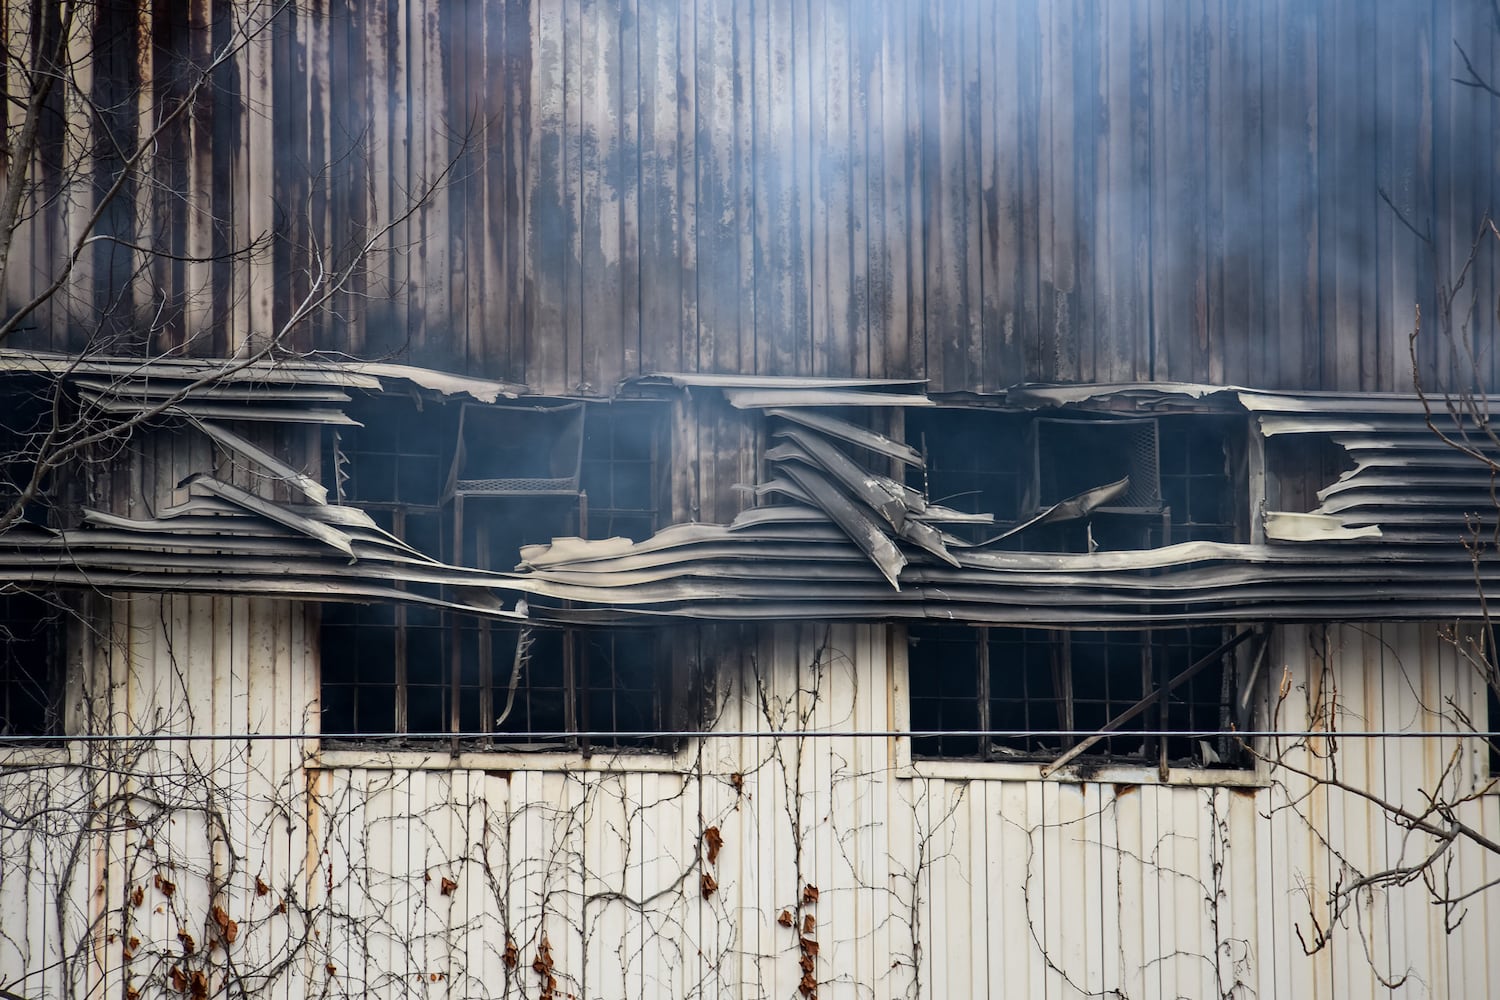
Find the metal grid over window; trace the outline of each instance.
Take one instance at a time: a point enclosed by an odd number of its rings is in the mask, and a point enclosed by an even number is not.
[[[622,403],[607,407],[594,407],[589,414],[583,444],[582,486],[588,498],[589,533],[591,537],[623,536],[637,541],[648,537],[660,526],[658,497],[663,493],[658,478],[662,465],[659,459],[663,427],[663,410],[656,405]]]
[[[1487,679],[1486,688],[1487,720],[1487,732],[1491,734],[1487,739],[1488,747],[1489,774],[1492,778],[1500,777],[1500,736],[1495,735],[1500,729],[1500,692],[1497,692],[1495,681]]]
[[[1155,508],[1161,505],[1157,427],[1155,419],[1114,419],[1038,418],[1035,422],[1037,503],[1039,507],[1057,503],[1090,489],[1129,477],[1125,493],[1114,504],[1127,508]]]
[[[1230,466],[1232,456],[1244,452],[1237,444],[1242,425],[1228,419],[1196,415],[1160,419],[1159,439],[1161,489],[1163,498],[1171,513],[1171,540],[1175,542],[1200,540],[1226,542],[1239,540],[1240,533],[1236,513],[1235,492],[1231,487],[1236,478]]]
[[[61,610],[42,596],[14,591],[0,592],[0,743],[8,737],[52,736],[60,733],[59,700],[58,642],[63,619]]]
[[[657,747],[655,738],[619,735],[667,730],[670,683],[669,643],[654,629],[528,629],[449,614],[419,605],[326,604],[322,613],[323,733],[354,742],[371,735],[398,735],[415,744],[448,740],[461,733],[474,748],[624,749]],[[349,497],[369,509],[379,525],[433,556],[483,567],[512,569],[522,546],[565,535],[648,537],[659,525],[661,409],[655,405],[589,405],[581,486],[590,502],[573,504],[536,496],[468,497],[460,552],[454,554],[453,509],[428,505],[441,483],[421,493],[400,490],[403,457],[392,441],[416,446],[413,460],[423,469],[445,466],[452,458],[431,446],[437,435],[407,428],[399,438],[383,431],[367,446],[369,427],[384,428],[390,421],[378,415],[358,414],[367,427],[346,433],[341,455],[348,469]],[[443,421],[445,416],[407,412],[399,422]],[[361,474],[366,461],[372,461],[378,475]],[[509,441],[505,448],[524,451],[524,443]]]
[[[1026,416],[1007,413],[937,408],[906,413],[905,439],[925,455],[925,473],[910,469],[908,484],[917,489],[926,489],[931,501],[969,513],[990,513],[1003,523],[1021,518],[1021,500],[1030,470],[1025,451]],[[987,526],[953,526],[950,530],[976,541],[995,532]]]
[[[1200,413],[1128,418],[1082,415],[1059,418],[972,409],[944,408],[906,416],[906,439],[925,453],[926,472],[911,471],[907,485],[927,489],[930,499],[969,512],[994,514],[998,528],[954,528],[977,542],[1059,501],[1129,476],[1128,491],[1083,518],[1032,527],[1002,540],[996,547],[1024,551],[1078,551],[1139,549],[1192,540],[1237,541],[1246,537],[1245,421],[1238,416]]]
[[[913,625],[909,631],[910,726],[913,732],[937,734],[912,738],[915,757],[1051,761],[1082,738],[1058,734],[1095,732],[1224,644],[1224,631],[1216,627],[1138,631],[1056,631],[1014,628]],[[1208,747],[1192,733],[1228,732],[1234,696],[1234,657],[1225,655],[1167,693],[1089,749],[1085,759],[1129,763],[1219,764],[1240,762],[1229,739],[1212,740]],[[1146,735],[1159,732],[1182,732],[1182,737]]]
[[[352,607],[353,612],[324,616],[323,724],[325,736],[357,738],[362,734],[403,734],[414,742],[447,740],[455,729],[476,739],[475,748],[506,746],[561,749],[655,747],[654,738],[614,734],[663,731],[668,688],[667,643],[653,630],[563,630],[467,625],[458,630],[462,653],[456,700],[448,650],[451,632],[438,612],[419,607],[405,609],[404,622],[397,626],[391,606]],[[515,670],[517,643],[527,643],[520,671]],[[589,732],[608,734],[587,740],[575,734]],[[451,706],[458,705],[456,728]]]
[[[395,733],[415,731],[419,720],[434,719],[429,731],[446,732],[447,680],[447,619],[438,608],[412,603],[328,603],[322,609],[321,633],[323,731],[328,734]],[[371,510],[376,524],[421,550],[437,554],[443,537],[440,513],[432,509]]]

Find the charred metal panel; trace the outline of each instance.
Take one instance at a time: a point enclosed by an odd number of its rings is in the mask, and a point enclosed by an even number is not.
[[[1023,388],[1010,396],[1029,407],[1058,402],[1082,434],[1089,409],[1176,407],[1184,397],[1247,411],[1273,439],[1318,436],[1349,453],[1353,467],[1320,490],[1316,509],[1259,512],[1264,541],[1189,541],[1144,547],[1096,548],[1092,526],[1125,492],[1129,481],[1105,482],[997,525],[989,513],[956,511],[886,473],[906,466],[920,479],[924,456],[872,427],[914,398],[902,385],[837,384],[778,388],[768,409],[730,407],[719,395],[761,391],[743,384],[705,387],[678,405],[671,484],[679,522],[633,541],[564,539],[520,548],[518,569],[501,573],[457,550],[421,552],[383,531],[359,507],[327,503],[328,487],[249,439],[192,416],[199,399],[191,377],[167,366],[130,372],[126,385],[150,384],[129,406],[160,407],[158,438],[185,440],[197,466],[177,465],[173,499],[151,498],[151,517],[116,501],[113,510],[84,509],[84,524],[51,531],[25,524],[0,536],[0,579],[26,585],[216,593],[226,589],[298,599],[416,602],[488,617],[526,617],[542,625],[677,617],[701,619],[926,619],[1042,626],[1448,618],[1476,615],[1483,588],[1500,583],[1500,566],[1471,559],[1462,538],[1494,520],[1487,467],[1436,438],[1415,398],[1271,393],[1177,387],[1163,393],[1136,387]],[[275,384],[264,402],[234,400],[236,381],[214,386],[207,400],[233,407],[245,426],[288,426],[285,419],[348,421],[333,398],[341,377],[363,387],[382,381],[357,371],[314,366],[305,372],[272,368],[258,376]],[[1072,552],[1030,542],[1058,522],[1084,526],[1089,547]],[[254,465],[232,482],[212,467],[210,442]],[[105,359],[72,380],[87,394],[120,363]],[[390,386],[442,385],[438,375],[408,373]],[[709,501],[721,523],[693,523],[692,513]],[[1243,488],[1248,478],[1219,470],[1228,488]],[[796,393],[817,406],[787,407],[785,394]],[[1242,452],[1225,447],[1217,461],[1231,464]],[[855,405],[829,411],[824,403],[848,397]]]
[[[133,143],[175,99],[193,102],[158,138],[148,171],[129,177],[63,291],[15,335],[28,346],[229,353],[287,326],[325,268],[368,240],[373,253],[326,305],[285,330],[284,347],[415,362],[525,384],[548,394],[608,395],[621,378],[656,371],[927,379],[936,392],[996,391],[1021,381],[1175,380],[1303,389],[1400,390],[1410,385],[1407,337],[1418,305],[1427,327],[1416,348],[1424,373],[1494,385],[1493,351],[1469,372],[1463,331],[1437,331],[1439,288],[1455,284],[1488,203],[1489,176],[1471,147],[1492,129],[1493,97],[1454,79],[1496,79],[1494,26],[1484,4],[1345,0],[1265,13],[1130,1],[1094,6],[889,2],[877,14],[842,4],[580,4],[543,0],[265,5],[244,0],[188,6],[103,4],[79,30],[78,51],[96,51],[75,100],[55,95],[35,157],[38,186],[16,238],[5,301],[18,305],[46,287]],[[1474,260],[1467,285],[1488,296],[1497,265],[1491,243]],[[1471,337],[1484,344],[1492,319],[1479,308]],[[193,75],[229,51],[194,97]],[[64,176],[91,149],[111,152]],[[23,52],[27,24],[7,28]]]

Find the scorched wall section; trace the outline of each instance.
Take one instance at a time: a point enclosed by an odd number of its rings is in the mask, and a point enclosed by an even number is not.
[[[234,33],[276,15],[213,74],[213,84],[164,136],[143,177],[102,220],[100,234],[166,252],[126,283],[143,258],[109,239],[90,244],[64,290],[17,337],[20,344],[80,347],[98,329],[110,349],[183,347],[219,357],[284,325],[322,265],[373,233],[375,253],[324,311],[288,331],[286,344],[504,378],[546,393],[607,394],[622,376],[668,371],[930,378],[934,391],[993,390],[1023,381],[1179,380],[1271,388],[1408,389],[1407,337],[1422,306],[1424,365],[1469,376],[1442,339],[1438,289],[1455,285],[1490,200],[1497,101],[1470,78],[1494,80],[1494,22],[1482,0],[1254,4],[894,2],[872,10],[851,3],[520,0],[273,4],[239,0],[187,9],[99,7],[100,24],[81,27],[77,50],[97,53],[82,79],[97,107],[140,109],[43,138],[36,209],[17,235],[8,301],[36,293],[85,231],[97,177],[66,184],[49,170],[108,129],[128,141]],[[1495,259],[1487,243],[1463,287],[1490,301]],[[1466,335],[1483,344],[1492,320],[1481,307]],[[1491,354],[1481,351],[1480,381],[1493,382]]]

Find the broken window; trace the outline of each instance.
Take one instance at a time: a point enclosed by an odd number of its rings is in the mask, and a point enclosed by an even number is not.
[[[1334,441],[1331,434],[1277,434],[1265,440],[1266,480],[1266,502],[1268,510],[1301,513],[1315,511],[1320,505],[1319,491],[1337,481],[1341,475],[1355,467],[1347,450]]]
[[[1144,417],[1083,414],[1038,417],[1029,414],[971,409],[936,409],[907,414],[906,438],[926,456],[926,473],[913,472],[908,485],[925,490],[930,500],[968,512],[994,514],[996,525],[954,528],[969,541],[1011,550],[1069,552],[1138,549],[1191,540],[1244,541],[1249,507],[1246,493],[1244,420],[1232,416],[1202,413]]]
[[[1025,452],[1026,433],[1030,420],[1024,415],[994,411],[937,409],[911,411],[906,414],[905,439],[925,456],[925,480],[922,473],[913,469],[908,485],[925,491],[930,501],[968,513],[990,513],[1001,523],[1018,522],[1030,464]],[[975,530],[976,537],[990,529]]]
[[[568,535],[646,539],[662,524],[664,408],[650,403],[509,405],[417,408],[414,403],[386,398],[350,412],[365,427],[342,432],[337,446],[346,497],[415,548],[449,562],[505,571],[518,565],[521,547]],[[659,738],[625,735],[670,729],[670,643],[659,630],[640,628],[525,628],[412,603],[373,605],[327,604],[323,613],[323,732],[330,736],[394,735],[434,739],[464,733],[470,745],[557,748],[654,748]]]
[[[61,645],[64,617],[55,595],[31,593],[0,583],[0,743],[8,737],[36,737],[60,735]],[[38,443],[50,424],[50,402],[46,384],[28,384],[22,379],[10,379],[0,390],[0,516],[4,516],[21,497],[35,470]],[[21,506],[21,521],[46,526],[53,518],[55,501],[44,485],[44,491]]]
[[[1052,762],[1092,737],[1066,734],[1106,732],[1079,754],[1080,761],[1159,765],[1240,766],[1247,762],[1237,739],[1227,735],[1236,724],[1237,674],[1231,639],[1221,627],[1201,627],[1144,631],[1064,631],[1006,627],[912,626],[909,630],[910,727],[913,732],[912,749],[917,757]]]
[[[1487,678],[1486,689],[1487,717],[1489,776],[1493,778],[1500,777],[1500,734],[1500,707],[1500,694],[1495,683]]]
[[[62,625],[61,610],[44,596],[0,588],[0,744],[8,737],[33,737],[57,735],[61,732],[59,716],[60,699],[59,642]]]

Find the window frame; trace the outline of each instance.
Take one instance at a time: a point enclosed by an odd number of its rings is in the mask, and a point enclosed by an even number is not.
[[[1087,424],[1128,426],[1151,423],[1159,507],[1128,507],[1123,499],[1103,505],[1081,519],[1033,527],[997,544],[998,549],[1028,552],[1082,553],[1096,540],[1092,529],[1099,528],[1099,539],[1139,536],[1144,544],[1103,544],[1102,551],[1141,551],[1193,539],[1245,544],[1255,539],[1260,508],[1257,442],[1247,414],[1210,408],[1165,412],[1122,412],[1072,408],[1026,411],[994,407],[944,405],[907,415],[901,437],[924,454],[926,469],[905,471],[906,485],[930,494],[930,502],[995,515],[994,526],[949,529],[978,543],[1024,523],[1056,501],[1041,494],[1049,465],[1041,440],[1049,426],[1062,435],[1083,433]],[[1206,438],[1219,442],[1223,471],[1205,471],[1198,451]],[[966,448],[960,443],[986,421],[992,424],[984,448]],[[1203,517],[1204,490],[1210,482],[1217,482],[1217,517]],[[944,432],[944,422],[967,422]],[[976,462],[979,455],[993,455],[990,463]]]
[[[494,728],[508,690],[514,659],[495,652],[496,633],[513,633],[518,639],[527,629],[449,611],[436,612],[436,624],[415,625],[414,616],[429,617],[419,604],[405,602],[347,606],[390,616],[389,623],[362,624],[361,612],[330,601],[319,622],[320,650],[328,650],[330,630],[389,629],[390,678],[363,682],[352,660],[335,674],[326,652],[320,659],[320,728],[325,748],[366,750],[384,748],[470,752],[656,753],[676,747],[672,736],[612,739],[595,735],[588,715],[604,704],[615,719],[627,712],[614,685],[602,703],[590,676],[602,668],[618,678],[621,632],[647,639],[636,661],[657,663],[650,687],[630,688],[628,694],[650,697],[642,717],[649,725],[620,732],[672,732],[697,722],[675,696],[678,643],[669,630],[631,626],[567,627],[535,626],[529,631],[561,649],[543,665],[533,658],[521,682],[527,687],[534,668],[556,672],[547,691],[561,691],[560,725],[516,730]],[[659,401],[588,402],[577,509],[566,513],[576,534],[592,538],[629,520],[639,535],[660,529],[671,498],[665,471],[671,425],[667,406]],[[420,503],[401,497],[344,498],[343,484],[359,485],[359,456],[368,453],[394,465],[385,479],[400,485],[399,455],[384,440],[367,450],[356,441],[347,452],[335,441],[326,459],[337,472],[340,500],[364,508],[396,536],[409,542],[414,518],[426,520],[425,534],[438,540],[428,553],[455,563],[486,563],[495,554],[484,518],[456,528],[452,502]],[[439,692],[438,726],[413,729],[413,692],[417,684],[410,629],[435,628],[435,670],[422,672]],[[365,690],[390,691],[390,731],[376,732],[361,721],[360,697]],[[348,706],[330,731],[330,688],[348,692]],[[483,502],[543,503],[555,511],[557,496],[484,498]],[[592,505],[588,491],[600,471],[609,477],[604,483],[604,504]],[[421,461],[445,468],[452,449],[420,452]],[[620,461],[635,465],[628,490],[616,478]],[[437,434],[448,432],[451,413],[436,418]],[[620,506],[625,495],[645,499],[641,506]],[[472,733],[462,724],[471,711],[479,724]],[[601,640],[609,650],[602,661],[592,657]],[[620,443],[621,435],[634,435],[633,449]],[[527,730],[566,735],[531,738]],[[365,405],[378,408],[385,401],[376,396]],[[604,427],[601,458],[597,427]],[[466,699],[476,694],[472,710]]]
[[[898,739],[898,772],[905,777],[971,778],[980,775],[1032,780],[1047,778],[1065,781],[1110,780],[1132,783],[1165,783],[1199,785],[1260,786],[1265,782],[1264,768],[1249,750],[1241,750],[1236,763],[1212,766],[1178,757],[1164,760],[1145,751],[1140,757],[1091,753],[1059,763],[1068,747],[1032,753],[991,752],[980,737],[973,753],[923,754],[920,741],[940,738],[911,735],[919,731],[942,731],[921,724],[913,703],[920,699],[915,678],[933,673],[916,669],[911,653],[914,629],[956,636],[972,633],[975,652],[976,690],[980,703],[977,730],[989,730],[992,716],[988,633],[994,628],[1050,636],[1037,645],[1051,644],[1054,649],[1067,643],[1075,629],[1026,629],[1005,625],[913,624],[904,629],[906,655],[895,683],[897,728],[906,734]],[[1221,700],[1219,709],[1233,712],[1244,696],[1243,685],[1255,682],[1248,660],[1241,658],[1257,645],[1242,639],[1259,635],[1262,643],[1267,637],[1260,627],[1225,626],[1226,635],[1240,627],[1245,635],[1236,637],[1236,646],[1224,650],[1220,658],[1232,660],[1230,693]],[[1135,737],[1130,729],[1120,729],[1118,737],[1156,743],[1157,748],[1165,746],[1170,737]],[[1114,630],[1141,637],[1179,629],[1128,629]],[[1037,728],[1086,729],[1065,724],[1062,709],[1057,709],[1058,725]],[[1157,673],[1154,690],[1172,677]],[[1077,682],[1072,669],[1063,672],[1070,684]],[[1231,719],[1233,728],[1243,728],[1247,720]],[[1166,727],[1152,723],[1138,728],[1152,730]],[[1182,732],[1201,732],[1199,727],[1187,727]],[[1142,650],[1152,648],[1156,643],[1141,643]],[[1218,730],[1227,738],[1232,728]],[[1149,690],[1133,703],[1152,694]]]
[[[66,741],[67,735],[64,720],[65,652],[64,648],[67,612],[56,595],[0,586],[0,752],[27,747],[61,747]],[[12,604],[46,607],[45,615],[29,616],[36,627],[32,635],[19,640],[27,649],[24,661],[11,656],[12,622],[19,616],[12,613]],[[40,725],[24,727],[20,732],[11,732],[12,701],[20,690],[39,684],[44,688],[40,697],[29,697],[21,711],[40,712]],[[27,666],[32,657],[40,658],[40,677]],[[15,677],[12,670],[25,675]]]

